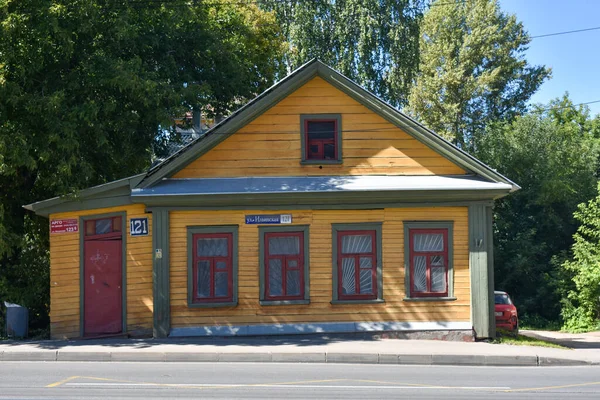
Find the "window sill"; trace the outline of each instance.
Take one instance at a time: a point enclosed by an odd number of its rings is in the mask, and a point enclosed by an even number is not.
[[[449,301],[455,301],[458,299],[455,297],[407,297],[403,299],[403,301],[412,302],[423,302]]]
[[[339,165],[343,164],[343,160],[303,160],[299,163],[302,165]]]
[[[378,304],[385,303],[384,299],[358,299],[354,300],[333,300],[330,302],[332,305],[341,304]]]
[[[188,302],[188,308],[211,308],[230,307],[234,307],[238,305],[237,301],[233,301],[235,302],[225,302],[221,303],[217,302],[213,303],[194,303]]]
[[[260,300],[259,303],[262,306],[268,306],[287,305],[306,305],[310,304],[310,300]]]

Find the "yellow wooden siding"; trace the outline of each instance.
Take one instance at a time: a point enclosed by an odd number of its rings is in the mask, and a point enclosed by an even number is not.
[[[309,322],[362,321],[374,322],[391,321],[470,321],[470,292],[467,207],[453,207],[449,208],[414,208],[370,210],[327,210],[285,211],[293,215],[293,224],[310,225],[310,305],[259,306],[259,281],[258,226],[245,224],[245,214],[271,214],[269,211],[179,211],[170,213],[170,257],[171,323],[173,328],[191,326],[211,325]],[[238,307],[190,309],[187,305],[187,226],[193,226],[239,224]],[[383,222],[383,264],[384,304],[332,305],[332,252],[331,223],[348,223],[352,222]],[[404,275],[403,220],[410,221],[422,221],[433,220],[454,221],[454,293],[458,300],[447,302],[403,302],[405,295]]]
[[[126,242],[126,263],[127,289],[126,293],[127,311],[127,332],[151,331],[153,322],[152,263],[152,223],[151,214],[144,213],[145,205],[131,205],[127,206],[74,212],[52,214],[49,219],[77,218],[85,216],[127,211],[127,221],[131,218],[142,217],[148,217],[150,236],[134,237],[129,236],[129,227],[127,223]],[[51,334],[52,338],[75,337],[80,336],[80,234],[84,227],[79,226],[79,233],[50,234],[50,273],[51,301],[50,308]]]
[[[328,83],[317,76],[246,126],[177,173],[174,178],[210,177],[271,176],[341,175],[443,175],[464,174],[465,171]],[[300,114],[320,114],[325,113],[342,114],[342,141],[343,165],[301,165]]]

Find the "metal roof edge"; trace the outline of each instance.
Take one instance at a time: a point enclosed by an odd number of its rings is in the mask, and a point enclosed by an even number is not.
[[[27,210],[31,211],[39,215],[46,216],[53,212],[53,209],[71,202],[75,203],[80,201],[101,198],[100,195],[126,187],[130,195],[131,189],[136,186],[147,173],[142,173],[103,184],[80,190],[80,191],[66,195],[55,197],[22,206]],[[63,213],[65,210],[61,210]]]

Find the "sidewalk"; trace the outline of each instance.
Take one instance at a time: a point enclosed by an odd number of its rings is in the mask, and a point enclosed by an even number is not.
[[[43,361],[184,362],[283,362],[436,365],[520,366],[600,365],[600,335],[595,347],[568,349],[558,349],[528,346],[516,346],[485,343],[415,340],[356,338],[327,335],[312,335],[308,336],[279,336],[259,338],[195,338],[158,340],[154,339],[111,339],[68,341],[0,342],[0,361]]]

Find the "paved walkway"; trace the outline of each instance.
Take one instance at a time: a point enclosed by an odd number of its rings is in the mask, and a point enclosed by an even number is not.
[[[159,340],[153,339],[113,339],[66,341],[0,342],[0,361],[94,361],[225,362],[296,362],[449,365],[543,366],[550,365],[600,365],[600,347],[563,349],[464,342],[387,339],[372,339],[315,335],[305,336],[280,336],[260,338],[196,338]]]
[[[574,349],[587,349],[600,352],[600,331],[576,334],[552,331],[543,331],[527,330],[520,332],[527,336],[555,343]]]

